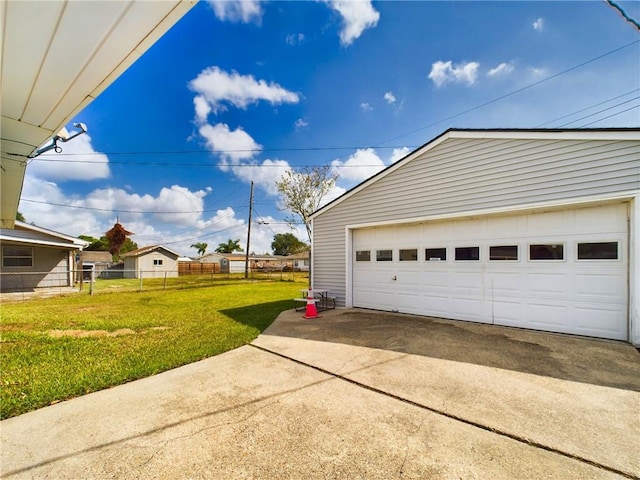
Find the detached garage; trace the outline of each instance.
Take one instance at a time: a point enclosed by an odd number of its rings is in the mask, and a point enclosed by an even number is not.
[[[328,289],[342,306],[408,313],[629,341],[640,345],[639,297],[640,291],[638,241],[640,237],[640,129],[601,129],[593,130],[449,130],[313,214],[313,288]]]

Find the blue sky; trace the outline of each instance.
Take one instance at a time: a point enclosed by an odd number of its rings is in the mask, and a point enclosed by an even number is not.
[[[63,154],[48,153],[29,163],[19,209],[29,222],[69,234],[100,236],[119,219],[140,246],[162,243],[184,255],[196,256],[192,243],[207,242],[211,251],[230,238],[246,243],[250,182],[255,181],[251,252],[268,253],[274,234],[292,232],[306,242],[304,228],[288,226],[274,184],[287,169],[329,164],[340,176],[329,201],[449,128],[640,127],[640,33],[605,1],[575,2],[401,2],[335,1],[313,2],[201,1],[138,61],[72,121],[86,123],[89,133],[64,144]],[[617,2],[633,19],[640,19],[640,2]]]

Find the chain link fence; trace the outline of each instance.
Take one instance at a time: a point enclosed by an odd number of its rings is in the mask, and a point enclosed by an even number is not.
[[[244,280],[244,273],[222,273],[214,268],[207,273],[191,272],[187,273],[176,270],[129,270],[120,269],[105,269],[98,272],[94,269],[74,270],[60,270],[53,272],[0,272],[0,300],[5,301],[25,300],[34,298],[70,294],[96,294],[121,291],[146,291],[205,287],[229,281]],[[249,270],[247,281],[299,281],[303,282],[308,280],[308,272],[299,272],[280,270],[256,269]]]

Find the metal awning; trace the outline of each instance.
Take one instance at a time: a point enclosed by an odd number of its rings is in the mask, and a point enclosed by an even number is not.
[[[131,1],[29,1],[11,0],[0,3],[0,24],[4,28],[0,37],[1,102],[2,108],[0,153],[0,228],[13,228],[28,158],[35,150],[54,136],[79,112],[94,99],[131,65],[195,4],[197,0]]]

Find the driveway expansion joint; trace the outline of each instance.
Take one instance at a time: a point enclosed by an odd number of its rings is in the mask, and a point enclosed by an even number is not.
[[[520,443],[587,464],[593,467],[607,471],[634,480],[640,480],[639,476],[603,464],[578,455],[563,451],[523,437],[458,416],[436,408],[428,406],[352,379],[345,376],[308,363],[270,349],[251,343],[248,346],[279,357],[349,383],[353,385],[404,403],[479,429],[490,432],[503,437],[511,439]]]

